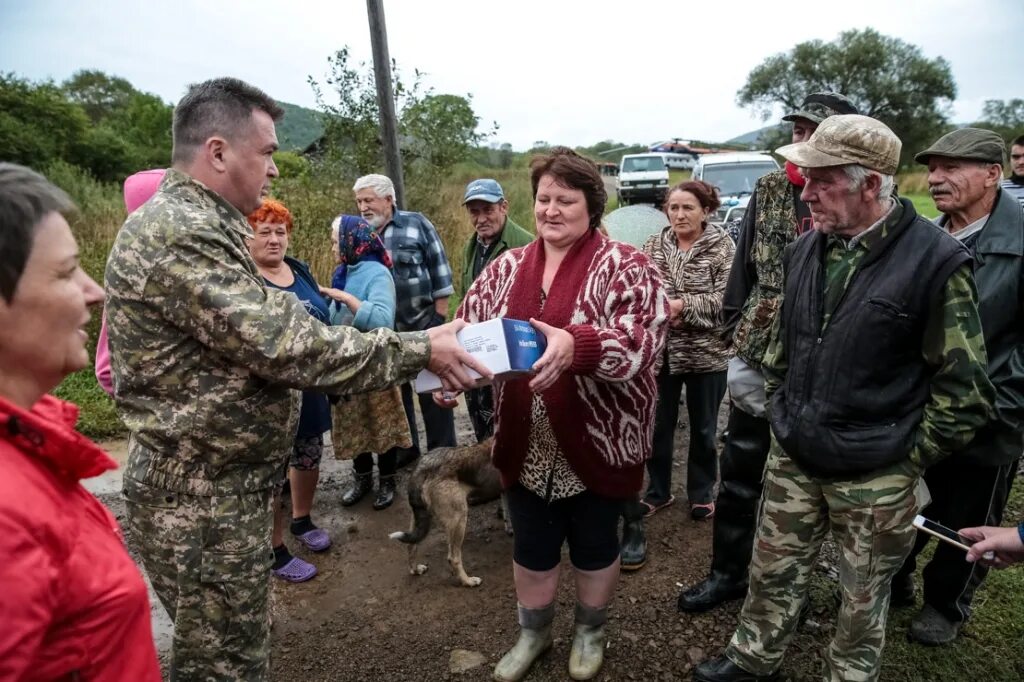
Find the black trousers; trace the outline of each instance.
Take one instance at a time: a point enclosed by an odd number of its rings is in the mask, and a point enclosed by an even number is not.
[[[1000,524],[1018,462],[996,466],[988,466],[954,455],[926,469],[924,477],[932,497],[931,503],[921,511],[921,515],[954,530],[966,527]],[[987,573],[987,568],[978,563],[967,563],[964,551],[944,542],[937,541],[936,552],[922,571],[924,602],[930,605],[952,622],[963,622],[970,616],[970,608],[974,593]],[[895,579],[912,574],[916,568],[916,558],[933,537],[925,532],[918,532],[914,547]]]
[[[732,405],[729,416],[728,434],[721,458],[721,478],[713,524],[713,550],[711,574],[737,585],[746,583],[756,525],[757,514],[763,486],[763,476],[770,445],[770,424],[766,419],[754,416]]]
[[[494,428],[493,423],[493,416],[494,412],[492,387],[485,386],[478,389],[473,389],[466,392],[466,402],[469,415],[478,444],[493,435]]]
[[[717,417],[719,408],[727,386],[727,371],[673,375],[669,373],[667,360],[658,377],[658,396],[652,454],[646,465],[650,479],[645,499],[652,504],[659,504],[668,500],[671,494],[671,478],[675,431],[678,419],[680,396],[685,385],[686,401],[690,432],[687,472],[687,492],[690,504],[706,504],[713,501],[714,487],[718,474],[718,461],[716,445]]]
[[[431,394],[419,394],[418,399],[421,412],[423,416],[427,440],[427,451],[440,447],[455,447],[456,439],[453,410],[438,406],[433,400]],[[407,383],[401,386],[401,392],[403,404],[409,424],[414,449],[420,450],[418,428],[416,424],[415,411],[413,402],[415,393],[411,384]]]
[[[378,472],[381,477],[385,477],[394,475],[396,471],[397,457],[397,448],[392,448],[382,453],[378,454],[377,460]],[[363,452],[354,457],[353,462],[353,469],[356,474],[368,474],[372,473],[373,465],[373,454],[369,452]]]

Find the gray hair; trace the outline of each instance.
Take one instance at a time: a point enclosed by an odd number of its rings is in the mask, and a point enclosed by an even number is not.
[[[265,112],[276,122],[284,116],[284,110],[265,92],[238,79],[232,78],[219,78],[192,85],[174,109],[172,131],[172,163],[187,163],[192,160],[197,150],[211,137],[219,135],[229,140],[237,139],[238,134],[251,123],[252,114],[256,109]]]
[[[51,183],[40,174],[26,167],[11,163],[0,163],[0,295],[8,304],[12,299],[33,247],[36,228],[47,215],[54,212],[65,213],[75,209],[74,204],[65,192]]]
[[[396,202],[396,197],[394,185],[390,178],[381,174],[371,174],[360,177],[356,180],[352,190],[356,192],[367,188],[372,189],[380,198],[390,197],[394,205]]]
[[[850,191],[853,192],[859,190],[870,175],[877,175],[880,179],[879,193],[877,199],[878,203],[885,203],[891,198],[895,185],[895,180],[894,176],[885,174],[869,169],[857,164],[850,164],[842,166],[843,170],[850,182]]]

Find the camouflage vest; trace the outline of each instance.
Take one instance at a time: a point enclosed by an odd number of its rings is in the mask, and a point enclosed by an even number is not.
[[[756,271],[756,280],[742,308],[741,317],[734,334],[734,344],[737,355],[750,365],[759,369],[768,343],[769,332],[781,303],[783,284],[783,250],[797,235],[797,216],[794,204],[792,186],[783,169],[768,174],[759,179],[755,187],[756,216],[754,222],[754,235],[751,247],[751,255]]]

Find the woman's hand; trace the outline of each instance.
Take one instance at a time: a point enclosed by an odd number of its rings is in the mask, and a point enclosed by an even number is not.
[[[682,325],[682,315],[685,305],[683,299],[669,299],[670,311],[670,316],[669,321],[671,327],[678,327]]]
[[[531,318],[530,323],[546,337],[546,350],[538,361],[531,367],[536,374],[530,382],[529,387],[534,393],[539,393],[547,389],[557,380],[559,376],[571,366],[573,360],[575,345],[574,337],[567,331],[554,327],[535,319]]]
[[[339,289],[320,286],[319,289],[321,294],[347,306],[353,313],[357,312],[362,302],[353,295],[349,293]]]
[[[442,408],[451,409],[455,408],[458,404],[458,398],[461,394],[461,391],[436,391],[431,394],[435,403],[435,404]]]

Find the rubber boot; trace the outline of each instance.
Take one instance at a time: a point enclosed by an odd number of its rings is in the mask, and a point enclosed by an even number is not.
[[[574,680],[590,680],[598,674],[602,666],[605,643],[605,625],[607,618],[607,607],[594,608],[577,602],[575,614],[575,630],[568,663],[569,675]]]
[[[633,500],[623,504],[623,531],[620,558],[620,563],[622,571],[637,571],[645,565],[647,558],[647,546],[643,513],[643,509],[638,500]]]
[[[379,479],[378,489],[376,497],[373,503],[373,510],[382,510],[391,506],[394,500],[396,485],[394,475],[388,476],[381,475]]]
[[[493,679],[503,682],[516,682],[524,678],[535,661],[552,646],[553,642],[551,630],[554,613],[554,602],[540,609],[530,609],[519,605],[518,616],[521,630],[518,641],[500,660],[494,670]]]
[[[372,472],[368,473],[354,473],[350,487],[343,492],[341,499],[342,506],[348,507],[357,503],[373,489]]]

